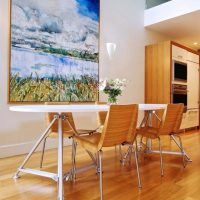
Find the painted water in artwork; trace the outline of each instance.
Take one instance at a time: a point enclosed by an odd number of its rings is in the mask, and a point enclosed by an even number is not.
[[[97,100],[98,92],[98,83],[99,71],[98,67],[99,51],[99,0],[12,0],[11,25],[11,51],[10,74],[10,92],[9,96],[10,102],[24,102],[69,101],[93,101]]]

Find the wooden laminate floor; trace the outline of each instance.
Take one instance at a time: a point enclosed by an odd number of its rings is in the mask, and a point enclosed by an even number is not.
[[[131,165],[128,164],[124,167],[120,165],[118,152],[115,152],[115,148],[110,148],[104,151],[103,171],[104,200],[200,200],[200,136],[199,131],[193,131],[183,135],[183,141],[186,151],[191,157],[193,161],[190,165],[189,163],[186,168],[183,168],[181,157],[164,155],[164,177],[160,178],[160,172],[159,155],[140,155],[140,168],[143,188],[140,191],[137,187],[137,179],[134,160],[133,158]],[[57,190],[56,183],[52,180],[28,174],[23,174],[18,180],[13,180],[12,177],[16,169],[23,160],[24,156],[17,156],[0,160],[0,200],[52,200],[57,199]],[[99,199],[99,182],[98,177],[95,173],[95,170],[92,169],[88,171],[77,175],[77,179],[76,183],[69,182],[65,182],[64,188],[65,192],[65,199],[70,200],[95,200]],[[56,171],[56,150],[48,150],[45,155],[44,166],[44,170],[52,171]],[[90,162],[89,156],[78,146],[77,161],[77,165],[80,166]],[[71,157],[71,147],[64,148],[64,167],[67,171],[71,166],[70,155]],[[33,157],[27,167],[35,168],[39,167],[40,153],[36,153]],[[163,141],[164,149],[176,149],[175,145],[168,138],[164,138]]]

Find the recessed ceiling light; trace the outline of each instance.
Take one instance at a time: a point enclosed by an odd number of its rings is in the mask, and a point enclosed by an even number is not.
[[[198,45],[198,42],[195,42],[192,44],[197,45]]]

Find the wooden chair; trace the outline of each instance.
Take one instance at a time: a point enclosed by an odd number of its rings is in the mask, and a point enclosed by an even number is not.
[[[181,110],[177,118],[175,126],[173,130],[170,134],[170,136],[173,140],[177,146],[178,146],[182,154],[183,165],[184,167],[186,166],[185,159],[186,157],[187,161],[191,161],[191,160],[184,150],[182,140],[180,134],[180,128],[182,120],[184,110],[184,106],[182,104]],[[176,140],[177,137],[179,141]]]
[[[98,132],[102,132],[106,118],[108,112],[106,111],[99,111],[97,114],[98,127],[97,130]],[[123,159],[122,146],[121,144],[118,146],[119,148],[120,162],[124,165],[125,163]],[[108,103],[106,102],[102,102],[96,101],[98,102],[94,102],[98,105],[105,105]],[[117,146],[115,146],[115,151],[117,151]]]
[[[106,118],[108,112],[106,111],[99,111],[97,114],[98,128],[98,132],[102,132],[103,128]],[[108,103],[104,102],[100,102],[99,101],[95,102],[95,104],[100,105],[105,105]]]
[[[165,135],[170,135],[177,131],[180,127],[182,117],[184,106],[183,104],[169,104],[168,103],[167,108],[164,114],[164,120],[161,121],[158,127],[151,127],[146,124],[145,126],[140,128],[137,130],[137,134],[139,134],[143,137],[145,137],[152,140],[157,139],[159,142],[160,159],[161,171],[161,176],[163,176],[164,175],[163,170],[163,166],[162,149],[160,136]]]
[[[45,138],[43,143],[41,159],[40,164],[40,168],[42,168],[44,156],[45,148],[46,144],[46,140],[49,138],[57,138],[58,134],[58,121],[56,121],[53,125],[49,131],[49,133],[46,138]],[[63,120],[62,123],[63,137],[66,138],[73,138],[71,137],[75,134],[74,132],[66,120]],[[45,123],[47,127],[53,119],[56,113],[45,113]],[[71,112],[66,112],[68,113],[61,113],[64,114],[67,118],[68,116],[68,120],[74,129],[76,129],[75,124],[73,118],[73,116]],[[91,134],[96,131],[94,130],[90,130],[78,129],[77,132],[81,135],[87,134]],[[45,102],[45,105],[66,105],[71,104],[68,102]],[[76,152],[73,152],[77,149],[73,146],[76,145],[73,140],[72,145],[73,149],[72,154],[72,157],[74,157],[73,154]]]
[[[138,105],[133,104],[131,105],[111,105],[106,118],[102,133],[97,133],[92,135],[84,136],[75,136],[75,139],[85,150],[97,155],[97,160],[99,164],[100,186],[100,199],[102,200],[103,198],[102,174],[102,148],[105,147],[110,147],[124,143],[128,144],[129,145],[133,148],[133,144],[136,140],[136,127],[138,115]],[[137,172],[138,177],[139,187],[141,187],[141,184],[138,164],[137,151],[137,147],[135,150],[135,156]]]
[[[99,111],[97,114],[98,129],[97,127],[96,131],[98,132],[102,132],[106,118],[108,112],[106,111]],[[120,162],[124,165],[125,163],[123,159],[122,146],[121,144],[118,146],[119,148]],[[107,105],[107,102],[104,102],[96,101],[95,104],[100,105]],[[117,151],[117,146],[115,146],[115,151]]]

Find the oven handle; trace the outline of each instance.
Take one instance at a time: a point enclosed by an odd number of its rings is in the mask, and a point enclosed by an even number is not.
[[[175,90],[174,89],[173,94],[183,94],[187,95],[188,91],[187,89],[186,91],[180,90]]]
[[[188,108],[187,111],[198,111],[200,109],[198,108]]]

